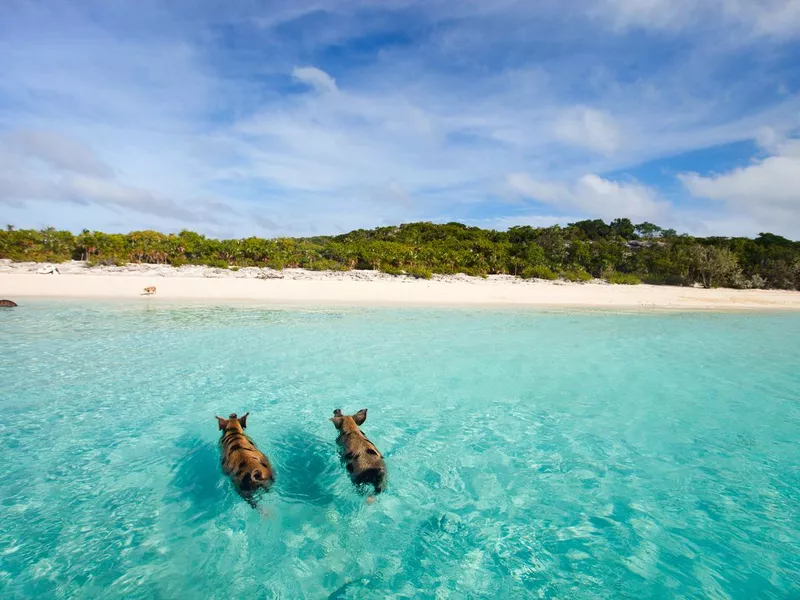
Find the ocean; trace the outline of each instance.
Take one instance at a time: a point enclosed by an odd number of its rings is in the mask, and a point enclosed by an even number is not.
[[[539,310],[275,307],[232,304],[205,306],[144,300],[136,303],[30,301],[0,312],[0,500],[0,597],[7,598],[774,598],[800,598],[800,314],[641,313]],[[257,511],[245,504],[221,472],[216,416],[249,411],[248,433],[276,467],[276,483]],[[364,432],[386,456],[389,487],[372,505],[351,484],[338,457],[331,414],[338,407],[348,414],[368,408]]]

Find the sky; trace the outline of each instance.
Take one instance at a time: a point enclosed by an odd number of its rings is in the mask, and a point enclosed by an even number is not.
[[[113,231],[191,229],[215,237],[324,235],[413,221],[460,222],[498,230],[517,225],[550,226],[588,218],[645,220],[697,235],[756,235],[764,230],[800,240],[800,0],[335,0],[172,0],[3,0],[0,4],[0,221],[18,226]]]

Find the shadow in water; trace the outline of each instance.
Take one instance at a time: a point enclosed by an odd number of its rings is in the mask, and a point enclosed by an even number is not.
[[[174,502],[189,501],[186,518],[204,520],[214,518],[221,510],[227,496],[225,489],[221,470],[219,449],[215,445],[197,438],[184,438],[177,443],[178,447],[185,449],[185,453],[172,466],[172,478],[169,484],[173,491],[165,498],[166,503]]]
[[[291,430],[271,444],[277,451],[272,458],[276,472],[276,483],[272,490],[290,502],[297,502],[320,506],[325,506],[333,502],[335,496],[332,490],[339,474],[337,470],[338,464],[334,445],[330,442],[299,430]]]
[[[345,583],[327,596],[328,600],[346,600],[352,598],[363,598],[366,592],[376,593],[375,597],[379,597],[378,592],[385,590],[384,582],[379,578],[373,578],[363,577]]]

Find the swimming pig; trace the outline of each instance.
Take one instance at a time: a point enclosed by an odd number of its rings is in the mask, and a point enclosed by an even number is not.
[[[373,486],[376,494],[381,493],[385,487],[387,474],[386,466],[382,456],[373,443],[363,434],[359,428],[365,421],[367,416],[367,409],[363,409],[351,416],[345,416],[340,409],[336,409],[331,420],[339,432],[337,440],[343,454],[343,458],[352,481],[357,485],[369,484]],[[375,500],[371,496],[370,501]]]
[[[237,418],[236,413],[232,413],[227,420],[217,416],[219,428],[223,433],[220,442],[222,449],[222,464],[224,472],[231,477],[239,494],[255,508],[253,496],[259,489],[268,490],[274,482],[274,472],[270,463],[266,456],[258,450],[253,442],[243,431],[245,427],[249,413]]]

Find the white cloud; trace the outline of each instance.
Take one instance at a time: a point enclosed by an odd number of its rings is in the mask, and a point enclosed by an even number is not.
[[[664,200],[642,184],[613,181],[603,175],[676,153],[754,137],[763,125],[785,130],[798,115],[800,97],[791,86],[791,68],[774,77],[771,60],[787,61],[786,50],[768,42],[751,50],[760,62],[730,79],[730,57],[715,51],[720,40],[740,35],[749,10],[756,30],[775,31],[794,22],[787,3],[775,3],[776,11],[756,10],[753,2],[712,0],[695,12],[686,0],[606,1],[603,22],[585,20],[587,2],[501,2],[396,0],[379,3],[315,0],[278,2],[267,11],[260,3],[242,3],[220,12],[217,0],[199,0],[189,13],[178,3],[149,3],[133,12],[123,4],[90,0],[42,7],[23,2],[0,26],[1,97],[0,134],[17,131],[17,142],[0,149],[0,202],[33,223],[55,205],[82,212],[91,228],[128,219],[153,228],[175,227],[190,219],[204,232],[226,227],[238,234],[327,233],[393,221],[446,218],[456,220],[480,213],[501,220],[521,206],[504,202],[503,190],[531,198],[531,191],[568,214],[656,219],[666,212]],[[630,57],[652,36],[625,36],[632,27],[651,27],[670,32],[714,22],[702,35],[682,37],[678,60],[654,58],[649,47],[632,64]],[[394,31],[421,37],[380,46],[378,51],[324,53],[330,46],[347,49],[350,40],[391,38]],[[220,24],[238,36],[236,45],[219,42]],[[309,57],[322,57],[331,72],[309,64]],[[778,90],[786,82],[787,93],[769,97],[765,90]],[[508,173],[538,173],[538,181],[523,175],[506,179]],[[757,96],[764,99],[758,107],[741,100]]]
[[[634,28],[676,30],[691,27],[703,26],[709,23],[734,25],[751,34],[758,36],[788,36],[800,33],[800,3],[795,0],[604,0],[601,4],[590,6],[590,14],[607,19],[619,30]]]
[[[292,74],[294,78],[313,87],[319,91],[333,92],[337,91],[337,86],[334,78],[324,71],[315,67],[297,67],[293,69]]]
[[[593,8],[592,12],[609,18],[617,28],[622,29],[637,27],[664,29],[676,27],[692,19],[699,3],[692,2],[688,0],[606,0]]]
[[[0,172],[0,203],[18,207],[29,201],[40,203],[45,202],[66,203],[99,207],[154,216],[185,223],[216,223],[225,219],[225,213],[219,216],[214,214],[221,206],[209,201],[198,200],[188,203],[178,202],[166,197],[160,197],[149,191],[115,181],[77,174],[62,174],[45,179],[24,174],[11,175]],[[230,211],[230,207],[224,205],[225,212]]]
[[[82,174],[104,178],[112,175],[112,170],[97,157],[92,150],[76,140],[52,131],[21,130],[13,133],[11,137],[11,141],[18,153],[32,157],[58,169],[64,169]]]
[[[511,216],[507,216],[485,219],[469,219],[464,221],[467,225],[496,230],[503,231],[515,226],[548,227],[558,224],[562,226],[584,219],[586,215],[578,214],[574,215],[552,214],[535,214],[522,213]]]
[[[743,205],[768,205],[774,208],[794,206],[800,207],[800,142],[795,141],[782,144],[777,154],[758,161],[752,165],[716,175],[702,176],[695,173],[680,174],[680,179],[695,196]]]
[[[575,146],[582,147],[605,154],[611,154],[619,148],[621,140],[621,132],[619,127],[610,115],[594,108],[579,106],[564,112],[556,122],[554,127],[555,135],[560,139]]]
[[[694,173],[679,174],[679,179],[693,196],[720,202],[729,213],[747,218],[754,225],[763,229],[795,236],[800,235],[800,140],[794,139],[779,141],[765,132],[762,139],[773,152],[770,156],[756,161],[750,165],[722,173],[705,176]]]
[[[628,217],[635,221],[657,221],[667,215],[670,206],[653,190],[636,182],[622,183],[608,180],[593,174],[586,174],[570,185],[560,183],[533,179],[529,175],[516,173],[508,176],[508,184],[511,189],[524,197],[567,211],[579,211],[592,216],[609,220],[619,217]]]
[[[423,188],[444,188],[463,185],[481,178],[490,178],[510,153],[503,149],[494,157],[487,157],[473,144],[458,145],[449,141],[448,137],[463,136],[469,139],[488,140],[494,135],[495,117],[473,118],[462,113],[440,115],[430,108],[418,105],[403,94],[389,90],[380,92],[340,90],[335,94],[310,93],[291,97],[277,109],[271,108],[237,123],[236,132],[245,133],[246,139],[237,139],[235,143],[240,155],[246,159],[246,165],[236,171],[240,177],[269,182],[283,189],[323,193],[345,193],[351,196],[376,198],[376,189],[383,190],[387,196],[398,197],[397,189],[403,188],[402,196],[406,198]],[[328,75],[316,68],[322,81]]]
[[[118,180],[110,168],[89,148],[74,138],[60,132],[19,130],[0,137],[0,204],[17,207],[24,206],[26,202],[86,205],[171,219],[177,222],[216,223],[226,220],[226,215],[231,213],[233,207],[219,204],[210,199],[192,198],[185,202]],[[218,216],[213,214],[222,209]]]

